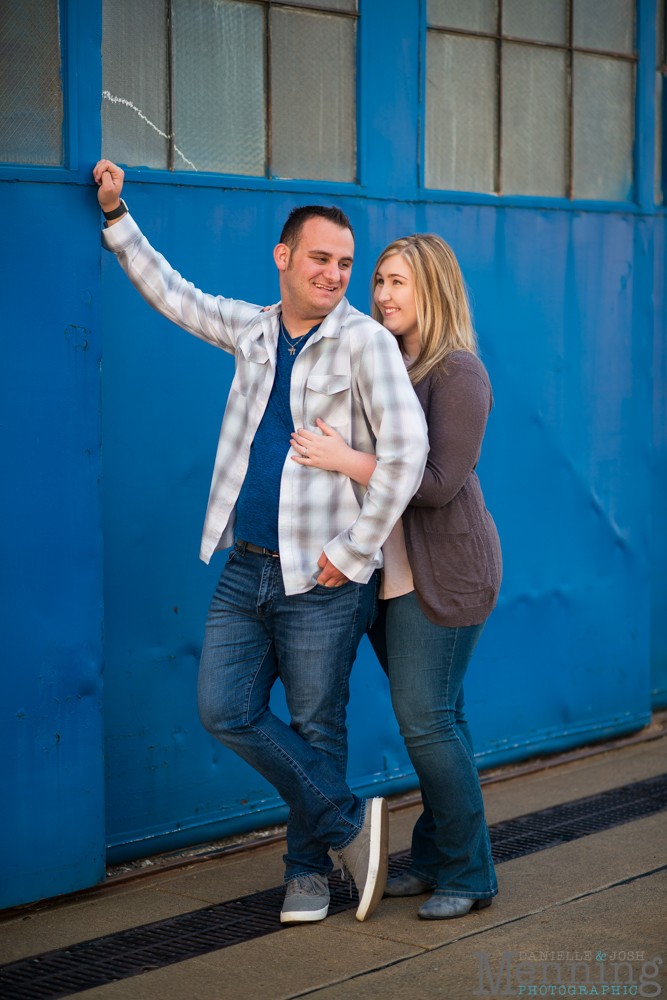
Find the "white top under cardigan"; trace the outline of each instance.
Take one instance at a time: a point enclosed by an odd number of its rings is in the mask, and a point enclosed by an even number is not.
[[[399,519],[382,547],[384,565],[379,594],[379,598],[385,600],[402,596],[414,591],[414,583],[406,549],[402,519]],[[417,357],[402,356],[407,369],[415,361]]]

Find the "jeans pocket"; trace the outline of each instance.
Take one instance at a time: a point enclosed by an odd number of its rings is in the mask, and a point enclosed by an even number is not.
[[[312,591],[315,593],[321,593],[329,595],[332,593],[339,593],[349,587],[354,581],[347,580],[346,582],[336,587],[331,587],[316,583]]]

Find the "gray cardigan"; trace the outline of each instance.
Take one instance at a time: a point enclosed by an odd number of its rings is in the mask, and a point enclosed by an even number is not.
[[[448,357],[444,365],[433,371],[414,388],[424,410],[429,432],[430,450],[422,483],[404,513],[403,522],[408,557],[413,576],[417,600],[426,617],[435,624],[450,627],[464,627],[482,623],[495,607],[501,582],[502,566],[500,543],[494,522],[486,508],[475,468],[479,459],[486,423],[493,401],[489,378],[482,362],[468,351],[457,351]]]

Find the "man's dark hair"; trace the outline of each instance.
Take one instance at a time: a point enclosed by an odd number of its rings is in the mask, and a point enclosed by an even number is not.
[[[342,228],[349,228],[354,240],[354,231],[347,215],[339,208],[335,206],[330,207],[319,205],[309,205],[292,209],[283,227],[280,238],[280,243],[287,245],[292,251],[296,248],[299,242],[304,224],[311,218],[323,218]]]

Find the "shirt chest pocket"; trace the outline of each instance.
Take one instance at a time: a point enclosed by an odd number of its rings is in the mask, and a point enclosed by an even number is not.
[[[262,382],[266,370],[266,364],[268,360],[268,352],[254,344],[251,349],[244,352],[239,352],[236,361],[236,370],[231,389],[243,396],[248,396],[252,389]]]
[[[307,377],[305,407],[307,424],[310,429],[315,428],[318,417],[328,424],[334,427],[346,426],[350,423],[351,415],[351,380],[350,375],[324,374],[326,375],[311,375]]]

